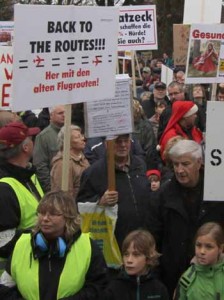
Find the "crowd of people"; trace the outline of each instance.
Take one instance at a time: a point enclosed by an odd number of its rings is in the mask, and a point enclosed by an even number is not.
[[[165,52],[162,59],[155,60],[153,64],[142,67],[142,81],[138,90],[137,97],[132,99],[133,107],[133,132],[115,136],[113,141],[115,188],[111,189],[108,185],[109,176],[107,160],[107,137],[85,139],[84,135],[85,129],[83,104],[73,105],[70,132],[68,187],[67,192],[61,190],[65,129],[65,107],[61,105],[50,108],[44,108],[37,117],[32,111],[16,113],[0,110],[0,299],[9,300],[103,300],[190,299],[222,299],[224,295],[223,258],[224,236],[224,201],[208,201],[203,197],[204,177],[204,161],[206,122],[206,107],[207,99],[205,86],[199,84],[189,87],[184,84],[184,70],[176,72],[173,80],[168,86],[160,80],[159,70],[162,63],[173,68],[173,62]],[[99,243],[88,233],[82,232],[81,220],[78,208],[79,203],[91,203],[105,210],[117,206],[117,217],[114,234],[122,259],[119,269],[108,266]],[[217,101],[224,101],[224,86],[220,84],[217,90]]]

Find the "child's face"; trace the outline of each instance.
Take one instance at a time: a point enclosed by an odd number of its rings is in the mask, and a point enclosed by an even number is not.
[[[155,191],[159,189],[160,187],[160,181],[158,177],[159,176],[152,174],[154,175],[149,176],[148,179],[150,183],[151,189],[153,191]]]
[[[123,255],[123,261],[125,269],[128,275],[134,275],[138,276],[146,274],[148,269],[148,264],[147,262],[148,260],[145,255],[141,253],[136,249],[134,247],[133,242],[132,242],[127,250]]]
[[[219,247],[216,242],[211,236],[210,234],[206,234],[208,235],[199,236],[196,241],[195,246],[195,253],[197,260],[200,265],[211,265],[216,264],[222,251],[222,247]]]

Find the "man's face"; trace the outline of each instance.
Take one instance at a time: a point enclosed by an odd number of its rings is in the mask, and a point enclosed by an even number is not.
[[[193,90],[193,98],[203,98],[203,92],[201,88],[202,87],[195,87]]]
[[[197,185],[199,178],[199,172],[201,165],[201,159],[199,159],[193,158],[191,154],[189,153],[190,154],[185,154],[171,159],[173,164],[174,170],[175,175],[177,180],[182,186],[189,187],[194,187]]]
[[[194,127],[197,116],[197,113],[194,113],[193,115],[183,118],[179,121],[180,126],[185,129],[189,130],[193,128]]]
[[[128,157],[131,145],[131,142],[130,137],[126,136],[119,136],[115,141],[114,145],[114,149],[115,157],[119,158],[123,158]]]
[[[161,100],[165,98],[166,93],[166,89],[160,88],[154,88],[153,92],[154,96],[155,99],[157,100]]]
[[[183,100],[185,99],[184,92],[180,92],[180,90],[178,86],[173,86],[175,87],[168,87],[168,95],[171,102],[172,103],[176,101],[177,100]]]
[[[64,106],[57,106],[53,111],[50,116],[51,120],[51,122],[60,127],[62,127],[64,124],[64,116],[65,110]]]
[[[224,101],[224,94],[222,93],[218,93],[217,97],[217,101]]]

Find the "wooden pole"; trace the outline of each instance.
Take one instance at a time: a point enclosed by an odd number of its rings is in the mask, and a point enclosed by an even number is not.
[[[107,161],[108,179],[108,190],[111,191],[115,191],[116,187],[115,178],[115,166],[114,149],[114,139],[111,139],[106,141],[107,145]]]
[[[136,97],[137,95],[136,87],[136,83],[135,68],[134,53],[134,51],[131,51],[131,59],[132,75],[132,84],[133,96]]]
[[[64,191],[68,191],[68,186],[69,168],[70,149],[71,127],[71,104],[67,104],[69,105],[65,105],[65,125],[64,123],[65,128],[63,154],[62,174],[62,178],[61,189]]]

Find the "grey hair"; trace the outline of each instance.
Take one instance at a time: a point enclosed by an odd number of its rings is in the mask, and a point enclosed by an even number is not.
[[[168,88],[172,88],[177,87],[178,88],[180,92],[184,92],[185,90],[185,85],[182,83],[180,83],[176,81],[172,81],[168,86]]]
[[[64,125],[60,130],[58,134],[57,141],[58,146],[60,150],[63,150],[64,143],[65,127]],[[70,128],[70,133],[72,130],[76,130],[80,132],[81,132],[81,128],[79,126],[75,125],[71,125]]]
[[[21,153],[23,146],[29,142],[30,140],[28,136],[23,142],[18,145],[15,146],[15,147],[7,149],[1,150],[0,151],[0,157],[1,159],[6,160],[16,157]]]
[[[172,159],[173,158],[178,157],[182,155],[189,154],[191,154],[192,157],[196,159],[201,159],[203,158],[203,154],[201,145],[196,142],[192,140],[185,140],[185,139],[179,141],[172,146],[168,153],[170,158]]]
[[[64,106],[62,103],[61,105],[57,105],[52,107],[48,107],[49,113],[50,114],[52,114],[56,108],[57,109],[59,107]]]

